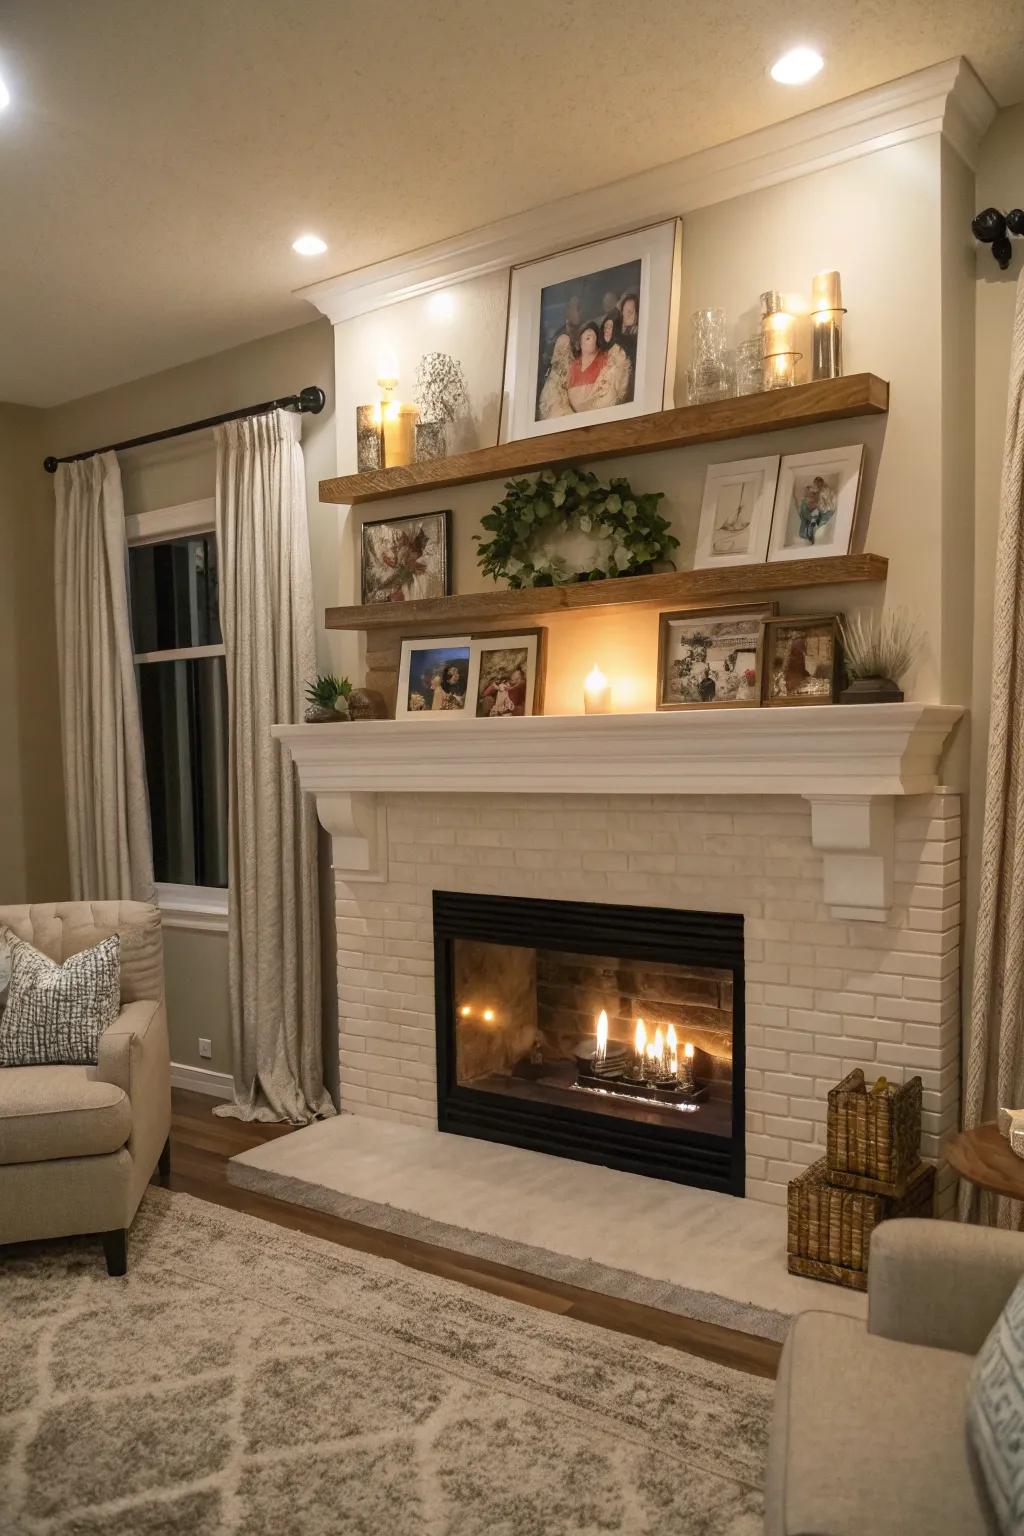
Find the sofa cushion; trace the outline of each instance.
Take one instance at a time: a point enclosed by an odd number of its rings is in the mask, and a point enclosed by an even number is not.
[[[0,1068],[0,1166],[116,1152],[127,1142],[132,1126],[131,1106],[124,1092],[114,1085],[96,1080],[94,1069],[82,1066]]]
[[[966,1432],[967,1385],[973,1361],[969,1355],[870,1336],[861,1321],[836,1314],[810,1311],[797,1318],[784,1347],[776,1393],[769,1460],[765,1526],[767,1536],[907,1536],[992,1536],[997,1530],[970,1461]]]
[[[976,1357],[971,1376],[968,1403],[968,1434],[1001,1531],[1007,1536],[1024,1530],[1024,1279],[1016,1287]]]
[[[117,1017],[120,1010],[119,954],[120,940],[116,934],[59,965],[20,938],[9,936],[12,964],[6,1007],[0,1019],[0,1067],[96,1063],[98,1037]]]

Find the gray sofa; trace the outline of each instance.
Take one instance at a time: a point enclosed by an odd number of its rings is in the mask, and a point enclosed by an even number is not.
[[[765,1536],[965,1536],[991,1536],[997,1530],[969,1456],[965,1427],[967,1383],[974,1357],[1024,1271],[1024,1234],[938,1221],[903,1219],[884,1223],[872,1236],[868,1323],[822,1311],[799,1316],[784,1347],[776,1389],[766,1494]]]
[[[97,1065],[0,1068],[0,1244],[94,1232],[101,1236],[110,1274],[126,1272],[126,1235],[146,1187],[159,1163],[162,1173],[169,1172],[170,1098],[170,1060],[165,1011],[160,914],[153,906],[134,902],[99,901],[0,908],[0,922],[59,963],[116,932],[121,938],[121,1012],[99,1038]]]

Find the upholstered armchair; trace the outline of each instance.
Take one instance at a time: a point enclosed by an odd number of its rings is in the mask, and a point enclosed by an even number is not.
[[[170,1063],[165,1011],[160,914],[154,907],[138,902],[94,901],[0,908],[0,922],[58,963],[118,932],[121,940],[120,1015],[100,1036],[96,1066],[41,1066],[0,1068],[0,1244],[87,1233],[101,1235],[109,1274],[126,1273],[128,1229],[154,1170],[169,1174]]]

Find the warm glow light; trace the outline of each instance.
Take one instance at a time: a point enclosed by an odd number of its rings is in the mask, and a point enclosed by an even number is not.
[[[455,296],[449,290],[444,290],[431,295],[428,306],[431,316],[436,319],[449,320],[454,317],[456,306]]]
[[[692,1060],[694,1056],[694,1047],[692,1043],[687,1042],[684,1047],[684,1055],[688,1060]]]
[[[646,1046],[646,1057],[653,1062],[660,1059],[653,1041]]]
[[[596,663],[584,681],[584,704],[586,713],[608,713],[611,705],[611,688],[607,678]]]
[[[791,50],[775,61],[770,70],[771,77],[778,83],[793,85],[805,83],[819,73],[823,66],[824,61],[816,51],[803,45]]]
[[[662,1030],[659,1026],[655,1031],[654,1044],[655,1053],[660,1060],[664,1051],[664,1039]]]
[[[488,1008],[483,1011],[482,1017],[485,1022],[490,1023],[494,1022],[495,1015],[493,1009]]]
[[[597,1020],[596,1033],[596,1048],[595,1059],[603,1061],[606,1057],[608,1034],[608,1018],[605,1010],[601,1010]]]
[[[327,250],[327,243],[318,236],[308,233],[296,239],[291,246],[295,252],[304,256],[314,256],[322,254]]]
[[[646,1047],[646,1030],[644,1022],[642,1018],[638,1018],[635,1030],[635,1052],[640,1055],[644,1054]]]
[[[469,1018],[471,1015],[471,1007],[467,1004],[461,1007],[460,1012],[460,1016],[463,1018]]]
[[[669,1052],[674,1055],[677,1051],[677,1037],[674,1025],[670,1023],[667,1029],[667,1044]]]
[[[0,111],[4,110],[10,103],[10,93],[4,81],[0,78]]]

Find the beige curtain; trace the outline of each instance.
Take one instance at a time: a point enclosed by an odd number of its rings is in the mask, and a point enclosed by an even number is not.
[[[229,1002],[234,1059],[234,1100],[214,1112],[248,1120],[305,1122],[335,1113],[323,1085],[316,821],[313,806],[300,792],[292,763],[271,735],[271,725],[301,719],[303,686],[315,673],[312,586],[299,417],[282,411],[223,425],[214,432],[217,448],[216,520],[220,570],[220,611],[226,654],[229,715]]]
[[[155,900],[148,802],[127,593],[127,546],[120,475],[116,456],[109,451],[80,462],[59,465],[56,476],[55,580],[63,759],[72,898]]]
[[[997,547],[990,735],[989,740],[979,909],[966,1062],[964,1125],[973,1128],[993,1106],[1024,1107],[1024,761],[1024,375],[1024,272],[1017,285]],[[1022,1210],[1018,1203],[985,1195],[978,1208],[983,1219],[1005,1226],[1021,1226]],[[960,1216],[971,1214],[973,1196],[969,1186],[961,1187]]]

